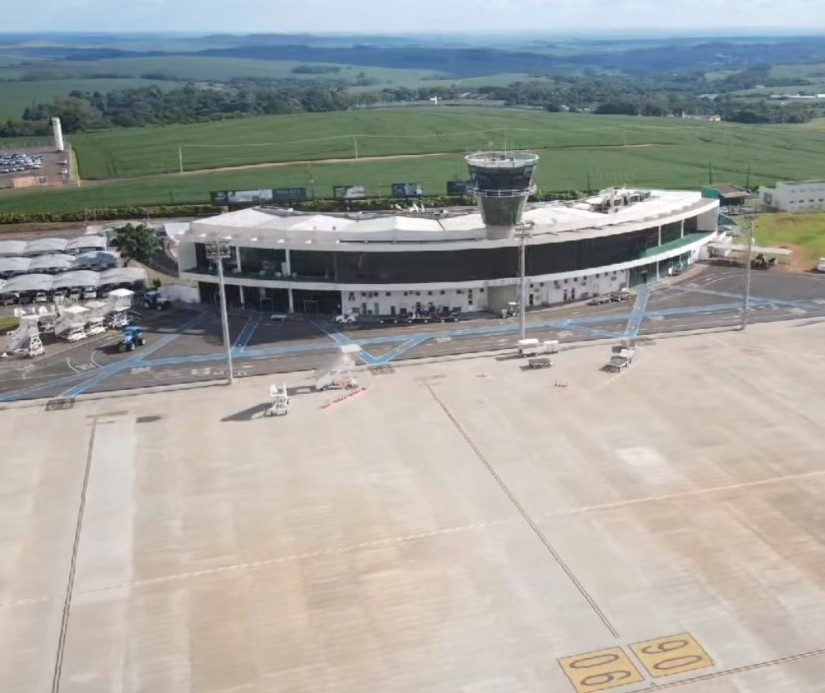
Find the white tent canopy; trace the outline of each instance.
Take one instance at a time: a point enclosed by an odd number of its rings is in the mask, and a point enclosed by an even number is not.
[[[0,241],[0,256],[18,256],[24,254],[25,251],[28,244],[26,241],[16,240],[6,240],[4,241]]]
[[[106,240],[104,236],[98,235],[84,234],[68,241],[65,248],[66,251],[75,253],[82,252],[98,251],[106,249]]]
[[[30,256],[35,255],[54,253],[61,253],[65,251],[69,241],[63,238],[43,238],[34,240],[26,244],[25,250],[22,254]]]
[[[121,267],[101,272],[99,282],[100,285],[120,284],[132,283],[146,281],[146,272],[142,268],[132,267]]]
[[[52,270],[67,271],[72,267],[75,261],[75,257],[64,253],[54,254],[43,255],[32,258],[18,258],[21,259],[29,259],[30,263],[28,268],[30,272],[38,272],[42,270]]]
[[[55,289],[89,287],[97,287],[99,283],[99,274],[88,270],[83,270],[79,271],[74,271],[55,276],[52,288]]]
[[[30,267],[33,260],[30,258],[14,256],[16,257],[0,257],[0,273],[25,273]]]
[[[3,288],[3,293],[35,292],[51,290],[54,276],[46,274],[28,274],[14,277],[8,280]]]

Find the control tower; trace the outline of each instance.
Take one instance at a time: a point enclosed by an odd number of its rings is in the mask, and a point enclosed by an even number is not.
[[[487,239],[499,239],[511,237],[514,226],[521,222],[522,215],[527,197],[535,191],[534,174],[539,159],[538,155],[527,152],[479,152],[465,156],[471,179],[473,193],[480,199],[482,214],[487,230]]]

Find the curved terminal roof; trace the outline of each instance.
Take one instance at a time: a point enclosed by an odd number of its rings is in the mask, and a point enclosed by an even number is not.
[[[260,207],[240,210],[193,222],[181,240],[194,243],[226,238],[230,244],[274,246],[280,243],[298,244],[432,242],[479,241],[486,240],[486,229],[481,214],[474,209],[448,209],[419,212],[365,212],[330,214],[308,214],[281,209]],[[561,242],[617,234],[668,223],[669,218],[712,210],[718,201],[700,197],[702,193],[690,191],[605,191],[598,196],[575,201],[528,204],[522,220],[530,224],[533,243]],[[624,205],[623,198],[636,200]]]

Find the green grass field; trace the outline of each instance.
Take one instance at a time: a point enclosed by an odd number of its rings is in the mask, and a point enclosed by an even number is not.
[[[462,153],[483,148],[528,148],[546,151],[551,163],[563,150],[576,149],[581,162],[569,172],[591,168],[597,174],[600,165],[592,157],[593,148],[620,148],[627,162],[624,175],[648,177],[645,171],[662,163],[705,171],[711,162],[723,181],[735,173],[742,179],[749,163],[755,175],[768,180],[798,171],[819,170],[818,161],[825,149],[825,137],[801,129],[760,127],[663,119],[561,114],[506,109],[442,107],[359,111],[250,118],[201,124],[114,130],[78,135],[70,138],[78,154],[82,177],[87,180],[139,176],[179,171],[179,145],[183,150],[185,171],[263,163],[344,158],[363,157],[429,153]]]
[[[0,83],[0,120],[20,118],[25,107],[39,103],[49,103],[57,96],[66,95],[75,90],[104,92],[120,89],[158,85],[162,88],[170,88],[180,85],[176,82],[136,79],[131,78],[117,79],[84,79],[11,82]]]
[[[366,111],[270,117],[212,123],[109,131],[72,137],[84,178],[157,174],[178,170],[178,143],[184,143],[185,168],[198,173],[142,178],[53,192],[22,191],[0,195],[0,211],[55,211],[137,204],[207,202],[209,190],[304,186],[320,197],[330,197],[333,185],[365,184],[372,194],[387,194],[391,182],[420,181],[431,194],[442,194],[447,180],[467,177],[462,154],[482,148],[521,148],[534,150],[542,157],[536,180],[543,190],[598,188],[623,184],[641,186],[696,189],[709,181],[756,185],[780,180],[820,176],[825,149],[825,130],[803,126],[754,126],[661,119],[542,113],[515,109],[447,108]],[[272,168],[217,172],[199,171],[211,167],[306,160],[313,163]],[[362,157],[445,152],[446,156],[366,162]],[[349,159],[339,163],[319,163],[326,158]],[[357,142],[359,161],[354,159]]]
[[[816,264],[820,257],[825,257],[825,213],[785,214],[780,213],[763,215],[758,218],[754,230],[754,239],[759,245],[768,246],[793,246],[801,249],[806,260]]]

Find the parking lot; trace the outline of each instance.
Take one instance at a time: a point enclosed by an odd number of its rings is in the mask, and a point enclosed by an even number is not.
[[[162,385],[225,378],[227,373],[219,316],[215,307],[199,306],[145,316],[148,339],[147,347],[132,354],[110,353],[119,336],[115,333],[76,346],[61,344],[34,360],[8,360],[0,363],[0,402],[31,398],[64,396],[152,385]],[[298,319],[284,323],[271,321],[265,312],[233,312],[229,322],[236,376],[240,377],[318,368],[329,361],[342,345],[354,343],[362,347],[361,362],[368,367],[380,367],[412,359],[462,355],[515,348],[519,319],[480,318],[453,323],[406,326],[365,326],[341,329],[328,319]],[[529,313],[529,336],[575,344],[595,339],[610,340],[638,339],[662,333],[707,329],[734,329],[741,323],[743,272],[732,269],[711,267],[693,269],[692,274],[639,290],[635,301],[594,306],[577,303]],[[762,322],[825,316],[825,275],[797,274],[773,271],[753,272],[749,321]]]
[[[39,179],[37,184],[52,185],[62,184],[69,181],[71,169],[69,158],[69,152],[56,152],[50,147],[36,147],[23,150],[0,150],[0,188],[16,186],[14,179],[28,178]]]
[[[617,376],[600,371],[610,349],[603,343],[559,353],[554,368],[524,373],[514,361],[490,357],[398,367],[390,374],[363,373],[364,395],[330,406],[332,393],[295,393],[288,417],[260,418],[272,378],[246,378],[232,388],[212,387],[75,402],[66,410],[7,405],[0,422],[4,447],[0,518],[6,534],[0,561],[0,690],[21,693],[51,690],[55,679],[63,693],[162,691],[323,691],[628,693],[670,689],[692,693],[822,693],[825,689],[825,538],[821,365],[825,352],[825,326],[820,319],[659,340],[642,347],[633,367]],[[278,376],[295,392],[311,389],[308,373]],[[182,339],[211,339],[191,326]],[[164,340],[160,322],[151,346]]]

